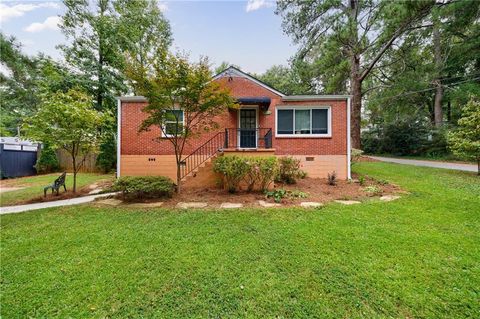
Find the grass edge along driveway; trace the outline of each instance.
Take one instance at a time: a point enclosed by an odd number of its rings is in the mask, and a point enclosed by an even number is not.
[[[356,172],[391,181],[410,191],[410,195],[391,203],[370,202],[355,206],[328,205],[318,210],[301,209],[180,211],[160,209],[142,210],[80,206],[1,216],[1,317],[113,317],[206,318],[211,317],[234,318],[340,318],[476,318],[480,317],[480,244],[480,181],[474,174],[382,163],[361,163],[354,166]]]

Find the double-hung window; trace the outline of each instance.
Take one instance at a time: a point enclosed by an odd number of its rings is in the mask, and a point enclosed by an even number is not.
[[[277,108],[277,121],[276,136],[283,137],[281,136],[290,137],[331,137],[331,116],[330,107],[301,107],[283,108]]]
[[[182,134],[183,133],[184,121],[184,114],[183,110],[167,110],[165,115],[164,124],[164,132],[166,137],[171,137]]]

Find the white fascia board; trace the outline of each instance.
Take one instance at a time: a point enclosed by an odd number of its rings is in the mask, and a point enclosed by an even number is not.
[[[294,95],[290,96],[284,96],[281,101],[307,101],[326,100],[346,100],[350,98],[350,95]]]
[[[141,96],[121,96],[117,98],[117,99],[122,102],[147,102],[147,99],[145,97]]]

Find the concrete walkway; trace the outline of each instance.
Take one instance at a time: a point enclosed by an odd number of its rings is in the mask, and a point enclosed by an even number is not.
[[[421,160],[404,159],[396,158],[385,157],[371,156],[367,157],[384,162],[388,162],[402,164],[427,167],[448,169],[459,170],[463,171],[476,172],[478,171],[477,165],[471,164],[455,163],[435,161]]]
[[[91,202],[97,198],[106,197],[110,196],[115,193],[108,193],[104,194],[100,194],[81,197],[74,198],[70,199],[38,203],[31,204],[12,206],[0,207],[0,215],[6,214],[17,213],[28,211],[55,207],[76,205]]]

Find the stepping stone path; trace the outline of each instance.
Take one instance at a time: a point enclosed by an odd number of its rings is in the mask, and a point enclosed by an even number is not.
[[[278,203],[270,203],[263,200],[259,200],[258,202],[260,206],[268,208],[273,207],[279,207],[282,205]]]
[[[94,202],[97,204],[100,204],[112,206],[117,206],[123,203],[123,201],[118,199],[110,198],[109,199],[105,199]]]
[[[243,204],[239,203],[222,203],[220,206],[220,208],[225,209],[242,208],[243,206]]]
[[[180,202],[175,206],[178,208],[182,209],[199,208],[203,208],[207,207],[207,203],[201,202]]]
[[[335,202],[345,205],[351,205],[358,204],[362,203],[360,201],[348,200],[335,200]]]
[[[302,202],[301,201],[300,206],[307,208],[314,208],[323,206],[323,204],[318,202]]]
[[[129,204],[125,207],[140,208],[151,208],[160,207],[165,203],[161,202],[153,202],[151,203],[135,203]]]
[[[380,197],[380,200],[383,201],[387,202],[395,200],[400,198],[400,196],[394,195],[385,195]]]

